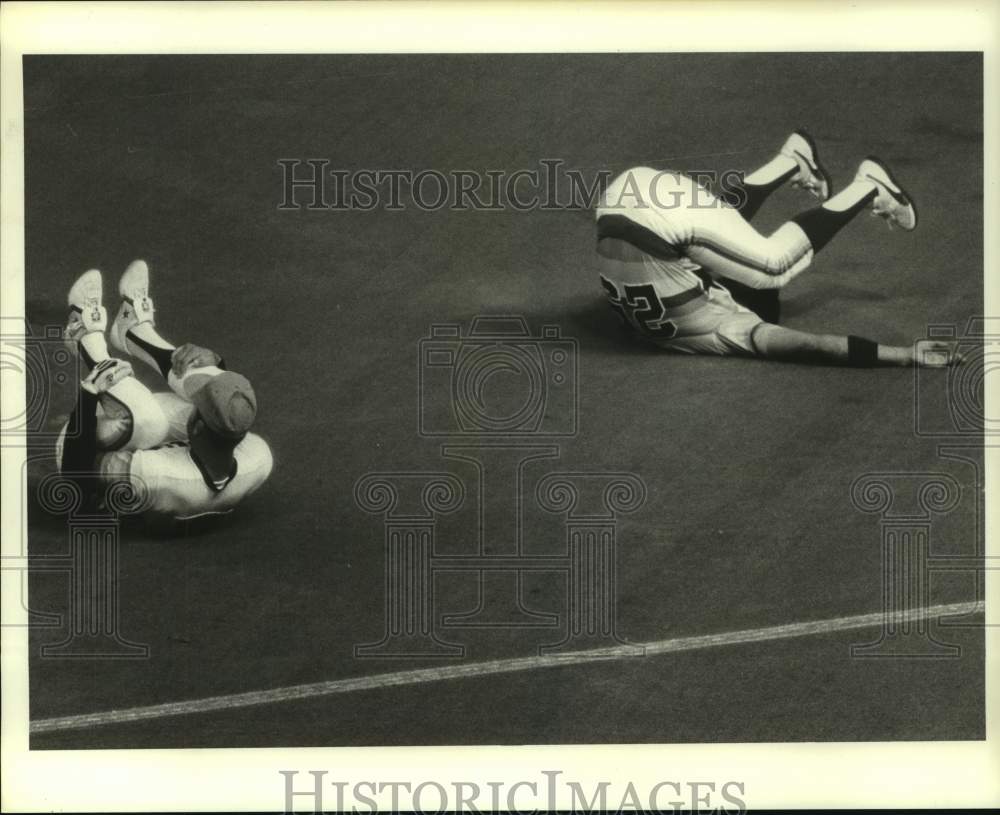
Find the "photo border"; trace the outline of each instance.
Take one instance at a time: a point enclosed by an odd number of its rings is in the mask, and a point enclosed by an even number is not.
[[[241,53],[475,52],[837,51],[984,51],[985,224],[999,224],[997,201],[998,20],[997,6],[960,0],[943,3],[868,2],[862,5],[790,2],[685,3],[378,3],[12,3],[0,7],[0,68],[2,72],[2,220],[0,270],[5,317],[24,317],[24,130],[21,58],[27,53]],[[540,769],[559,770],[580,782],[596,777],[652,786],[660,781],[743,781],[748,808],[928,806],[939,802],[951,808],[996,805],[1000,800],[997,718],[1000,574],[986,571],[986,741],[948,742],[478,747],[28,751],[28,626],[2,628],[2,805],[5,810],[35,811],[214,810],[274,810],[283,807],[283,770],[333,770],[341,780],[385,778],[416,783],[429,779],[455,780],[539,778]],[[3,448],[3,555],[25,551],[26,512],[19,483],[25,450]],[[15,408],[24,397],[23,378],[4,370],[2,397]],[[3,622],[17,624],[25,615],[17,597],[3,593]],[[998,236],[995,230],[984,230],[984,269],[995,268]],[[996,274],[985,274],[985,314],[998,314]],[[986,503],[987,553],[995,556],[996,507]],[[991,449],[985,461],[987,485],[994,483],[998,456]],[[997,396],[987,392],[987,416]]]

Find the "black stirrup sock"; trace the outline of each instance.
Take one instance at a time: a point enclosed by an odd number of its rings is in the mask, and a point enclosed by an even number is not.
[[[737,209],[744,218],[749,221],[757,212],[770,195],[784,184],[798,171],[798,167],[794,167],[767,184],[749,184],[744,180],[739,188],[735,190],[724,190],[720,196],[724,201]]]
[[[132,331],[128,331],[126,336],[129,341],[133,343],[147,353],[156,363],[161,372],[162,376],[166,379],[172,367],[172,358],[173,350],[156,346],[138,337]]]
[[[845,210],[834,210],[822,205],[794,216],[791,221],[797,224],[805,233],[811,244],[814,252],[818,252],[848,223],[875,198],[876,192],[874,189]]]

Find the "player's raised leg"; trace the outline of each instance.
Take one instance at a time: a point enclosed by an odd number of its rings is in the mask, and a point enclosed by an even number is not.
[[[101,449],[141,449],[162,443],[167,430],[166,419],[149,389],[131,375],[132,370],[130,365],[118,370],[118,375],[98,391],[99,407],[97,414],[97,440]],[[92,268],[79,277],[72,286],[67,299],[69,314],[64,336],[68,347],[82,359],[89,370],[93,370],[102,363],[110,359],[105,332],[108,326],[106,309],[103,305],[103,284],[101,272]]]
[[[155,309],[149,293],[149,271],[145,260],[134,260],[126,269],[119,282],[120,307],[110,329],[109,335],[112,346],[123,353],[129,354],[145,362],[167,378],[172,362],[171,358],[175,347],[160,336],[155,327]]]
[[[832,192],[832,183],[820,160],[819,152],[812,137],[804,130],[797,130],[788,137],[776,155],[761,167],[746,176],[739,188],[725,192],[722,197],[749,222],[771,194],[786,183],[804,189],[822,201],[827,200]],[[728,288],[736,302],[758,314],[762,319],[775,324],[780,321],[780,291],[776,289],[757,289],[723,276],[719,281]]]
[[[108,447],[101,443],[100,420],[100,398],[127,379],[134,376],[130,363],[116,358],[107,357],[95,364],[81,383],[77,405],[57,445],[57,459],[62,473],[90,474],[95,470],[97,456]]]
[[[212,351],[189,344],[177,347],[161,336],[155,324],[155,308],[150,293],[150,274],[147,262],[136,259],[127,268],[119,281],[119,291],[122,301],[109,333],[112,346],[142,360],[160,373],[174,392],[189,403],[195,394],[209,379],[222,373],[221,358]]]
[[[832,192],[832,184],[829,175],[821,164],[818,150],[812,137],[804,130],[799,129],[790,135],[775,156],[762,166],[744,177],[741,187],[722,194],[724,200],[739,211],[749,221],[757,212],[770,195],[786,183],[804,189],[822,201],[827,200]]]
[[[781,288],[810,265],[815,254],[827,245],[833,237],[868,206],[878,215],[908,231],[916,227],[916,212],[911,200],[882,162],[867,158],[860,166],[853,182],[820,206],[795,216],[767,238],[754,230],[735,210],[728,208],[702,209],[689,213],[693,221],[692,237],[686,249],[688,256],[715,277],[728,277],[755,289]]]
[[[806,234],[815,252],[821,250],[841,229],[870,204],[873,215],[882,217],[892,229],[893,223],[906,231],[913,231],[917,224],[916,209],[910,197],[896,181],[885,164],[873,156],[862,161],[851,184],[820,207],[804,212],[792,219]]]
[[[103,286],[101,272],[95,268],[83,273],[73,284],[68,294],[67,301],[69,313],[66,327],[63,334],[65,343],[72,353],[77,353],[89,371],[98,363],[108,359],[109,355],[104,332],[107,327],[107,312],[103,305]]]

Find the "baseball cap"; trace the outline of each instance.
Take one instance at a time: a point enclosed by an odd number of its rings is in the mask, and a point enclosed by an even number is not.
[[[257,410],[256,396],[247,378],[235,373],[226,371],[214,377],[191,397],[204,426],[189,434],[191,448],[213,481],[221,482],[231,476],[234,450],[254,422]]]

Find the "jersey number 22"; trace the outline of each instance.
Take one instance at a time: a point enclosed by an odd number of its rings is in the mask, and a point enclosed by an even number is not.
[[[621,294],[616,285],[601,275],[601,281],[612,307],[621,317],[626,324],[647,336],[657,339],[672,339],[677,331],[675,324],[663,318],[665,309],[652,284],[623,284]]]

